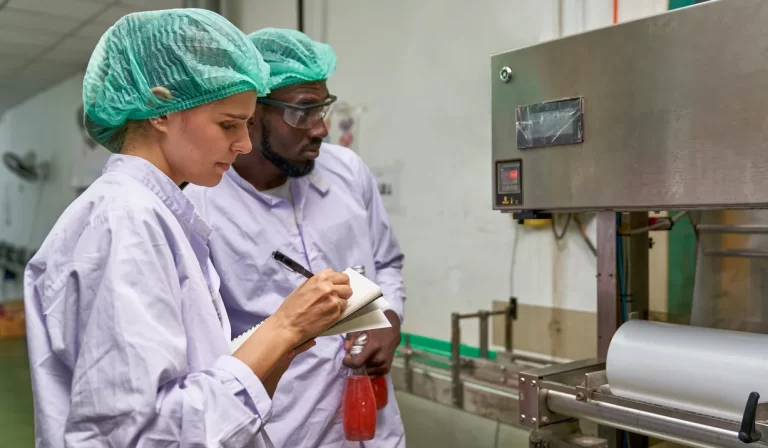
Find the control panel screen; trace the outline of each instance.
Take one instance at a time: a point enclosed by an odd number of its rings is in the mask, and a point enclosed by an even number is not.
[[[513,162],[504,162],[498,164],[498,173],[497,194],[519,194],[521,191],[520,161],[515,161]]]
[[[583,102],[582,98],[568,99],[516,107],[517,144],[519,149],[536,148],[583,143]]]
[[[499,160],[495,162],[495,205],[499,208],[518,207],[523,205],[523,182],[522,159],[510,159],[508,160]]]

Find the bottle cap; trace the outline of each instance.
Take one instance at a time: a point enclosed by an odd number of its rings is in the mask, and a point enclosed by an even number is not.
[[[367,342],[367,333],[362,331],[356,339],[354,343],[356,345],[364,346]]]

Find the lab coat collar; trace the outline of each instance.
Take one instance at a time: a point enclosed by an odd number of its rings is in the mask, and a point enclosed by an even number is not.
[[[187,230],[195,232],[207,242],[211,232],[211,228],[197,213],[195,207],[178,186],[166,175],[156,167],[145,159],[135,156],[119,154],[112,154],[103,169],[103,174],[115,172],[126,175],[138,181],[156,195],[174,215]]]
[[[225,172],[225,176],[235,183],[239,188],[268,205],[273,206],[279,202],[279,198],[277,198],[259,191],[251,184],[242,177],[237,172],[234,168],[231,168]]]
[[[239,187],[263,202],[268,205],[273,206],[284,199],[261,192],[251,184],[238,174],[235,169],[231,168],[224,174],[230,179]],[[314,170],[308,175],[302,178],[296,178],[295,181],[300,185],[305,179],[317,190],[324,196],[329,191],[330,185],[324,177],[320,174],[316,165]],[[289,178],[289,181],[293,180]]]
[[[310,183],[316,189],[323,195],[327,193],[330,188],[330,185],[326,179],[322,175],[319,171],[317,163],[314,170],[310,174],[306,176]]]

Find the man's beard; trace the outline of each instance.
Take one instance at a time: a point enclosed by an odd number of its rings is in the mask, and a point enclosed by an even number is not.
[[[303,163],[298,163],[287,160],[275,152],[272,148],[269,139],[269,132],[266,124],[262,121],[262,135],[260,153],[268,160],[280,171],[288,177],[296,178],[305,176],[309,174],[313,171],[315,164],[314,159]]]

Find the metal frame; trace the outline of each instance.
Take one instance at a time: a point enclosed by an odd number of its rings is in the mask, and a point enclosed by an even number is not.
[[[525,368],[503,360],[499,362],[462,358],[459,363],[461,367],[458,380],[454,379],[450,368],[441,368],[427,361],[437,361],[441,363],[450,363],[445,358],[416,350],[411,347],[409,340],[406,336],[406,344],[400,356],[396,357],[390,373],[395,389],[446,405],[455,407],[474,414],[517,427],[518,403],[517,379],[519,370]],[[463,399],[459,407],[455,401],[458,388],[459,394]]]
[[[513,322],[516,318],[517,298],[511,297],[508,306],[501,310],[493,311],[481,310],[475,313],[464,314],[452,313],[451,318],[451,372],[452,404],[457,407],[463,407],[464,403],[462,379],[462,371],[470,370],[482,379],[493,383],[497,381],[503,385],[508,382],[507,374],[511,371],[517,371],[512,350],[513,344]],[[489,327],[488,323],[489,317],[499,315],[508,316],[505,320],[505,350],[512,355],[508,361],[510,369],[504,364],[481,361],[489,358]],[[470,360],[460,357],[461,335],[461,320],[478,318],[480,322],[479,328],[480,352],[480,360]],[[484,366],[486,372],[490,366],[491,375],[484,375],[482,366],[478,372],[475,372],[477,365]],[[413,352],[410,348],[406,347],[407,351]]]
[[[764,117],[768,98],[764,49],[768,47],[768,3],[763,0],[720,0],[492,56],[492,197],[495,210],[533,215],[555,212],[597,212],[597,273],[598,357],[604,360],[612,337],[624,317],[646,318],[648,306],[648,210],[707,210],[727,208],[768,208],[768,152],[765,147]],[[601,361],[596,360],[523,372],[519,375],[520,401],[519,423],[537,431],[581,417],[601,424],[599,434],[611,448],[620,445],[618,429],[632,432],[630,444],[633,448],[647,446],[647,435],[697,446],[743,446],[736,436],[738,424],[622,399],[609,394]],[[497,163],[507,160],[521,160],[519,198],[511,201],[499,190]],[[516,113],[521,106],[552,104],[564,98],[582,98],[582,108],[574,107],[567,114],[553,106],[535,108],[546,112],[521,124]],[[583,135],[559,136],[568,126],[553,126],[549,135],[521,135],[534,130],[546,132],[544,124],[558,122],[569,114],[581,120]],[[698,226],[700,233],[768,233],[766,226]],[[703,253],[715,257],[768,257],[766,252],[724,249]],[[618,242],[627,259],[622,258],[622,273],[617,266]],[[617,215],[623,236],[617,237]],[[626,316],[621,316],[621,304],[626,303]]]
[[[613,428],[625,430],[637,435],[650,436],[698,447],[737,447],[745,445],[738,438],[740,423],[658,406],[611,395],[605,371],[605,363],[595,360],[585,360],[566,364],[537,369],[520,374],[520,424],[538,432],[550,425],[581,418]],[[755,426],[759,431],[768,434],[768,404],[759,408]],[[768,446],[768,442],[760,441],[755,446]],[[607,439],[609,447],[613,441]]]
[[[617,299],[618,284],[616,276],[616,240],[617,234],[616,215],[612,212],[602,212],[597,214],[597,285],[598,357],[606,358],[611,339],[619,325],[619,309]]]
[[[505,211],[634,211],[766,207],[768,203],[768,153],[765,148],[764,118],[768,99],[764,50],[768,44],[768,3],[763,0],[719,0],[491,56],[492,161],[523,159],[521,204],[499,205],[493,192],[494,209]],[[583,97],[583,143],[518,149],[516,107],[552,102],[572,97]]]

